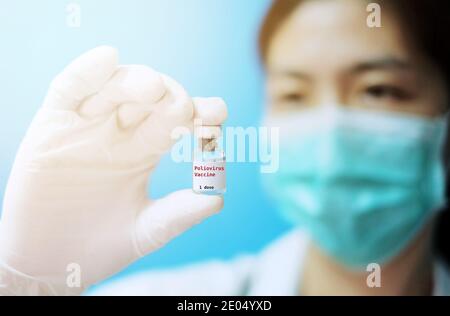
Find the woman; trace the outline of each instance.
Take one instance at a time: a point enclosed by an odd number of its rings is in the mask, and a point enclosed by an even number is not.
[[[266,124],[280,128],[280,171],[263,177],[265,188],[278,204],[280,213],[299,228],[271,245],[260,254],[240,257],[230,262],[210,262],[176,270],[148,272],[114,282],[97,290],[95,294],[191,295],[450,295],[450,277],[441,254],[445,254],[442,231],[437,225],[448,225],[448,215],[440,211],[446,207],[444,189],[446,169],[443,161],[446,130],[446,117],[450,88],[450,45],[444,39],[449,26],[444,16],[450,7],[446,2],[413,1],[409,0],[380,1],[382,28],[369,27],[367,23],[369,1],[353,0],[312,1],[292,0],[276,0],[273,4],[263,24],[260,36],[260,50],[267,77],[268,106]],[[380,267],[381,285],[369,283],[367,267],[374,273]]]
[[[427,143],[427,147],[410,138],[414,132],[420,133],[426,122],[441,127],[425,126],[438,139],[445,125],[440,120],[448,110],[450,80],[449,44],[442,42],[449,23],[438,19],[448,6],[424,1],[381,1],[382,28],[370,28],[366,25],[368,1],[321,1],[279,0],[274,2],[264,22],[260,36],[260,49],[267,76],[268,107],[267,123],[281,127],[281,167],[279,172],[264,179],[269,192],[277,200],[284,215],[301,228],[272,245],[260,255],[241,258],[231,263],[213,263],[165,273],[148,273],[112,285],[98,293],[125,293],[135,287],[140,294],[157,294],[162,281],[169,289],[164,293],[322,295],[414,295],[449,294],[449,273],[436,260],[436,249],[432,247],[433,235],[436,231],[434,211],[444,207],[443,178],[427,180],[421,172],[435,173],[441,166],[442,142]],[[371,263],[381,264],[382,287],[368,287],[366,267]],[[421,196],[417,187],[426,181],[432,190]],[[404,188],[402,181],[409,181],[413,188]],[[316,123],[305,131],[295,126],[307,126]],[[426,150],[437,152],[424,158]],[[420,208],[421,199],[430,199]],[[408,212],[415,215],[406,216],[400,212]],[[397,173],[403,165],[404,174]],[[444,221],[443,213],[437,224]],[[347,132],[359,134],[348,137]],[[349,143],[357,148],[347,148]]]

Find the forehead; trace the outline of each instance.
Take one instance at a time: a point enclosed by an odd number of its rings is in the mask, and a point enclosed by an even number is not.
[[[272,40],[268,55],[268,66],[278,68],[289,68],[298,67],[304,69],[313,69],[317,71],[321,69],[332,69],[338,66],[344,66],[360,60],[375,59],[387,57],[396,57],[406,60],[411,59],[410,52],[407,48],[407,43],[405,35],[397,20],[386,9],[382,8],[382,28],[371,28],[367,26],[367,19],[370,13],[367,9],[368,1],[358,0],[317,0],[302,2],[280,28]]]

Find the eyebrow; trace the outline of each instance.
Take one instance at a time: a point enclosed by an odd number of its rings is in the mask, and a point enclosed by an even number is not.
[[[306,73],[298,71],[292,70],[272,70],[268,72],[269,75],[278,76],[288,77],[293,78],[305,80],[311,80],[311,76]]]
[[[412,64],[405,60],[393,57],[386,57],[388,58],[383,58],[371,60],[360,62],[350,68],[350,73],[355,73],[357,74],[377,70],[409,70],[413,69]],[[306,80],[311,80],[312,77],[309,74],[299,71],[283,69],[278,70],[274,69],[269,71],[269,75],[289,77],[292,78]]]
[[[398,70],[409,70],[413,68],[412,66],[408,61],[391,57],[387,57],[389,58],[385,58],[367,61],[359,63],[351,68],[350,72],[355,73],[359,73],[371,71],[376,70],[387,70],[391,69]]]

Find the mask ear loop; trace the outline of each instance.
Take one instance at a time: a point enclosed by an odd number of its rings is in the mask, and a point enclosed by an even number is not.
[[[442,171],[444,176],[444,198],[441,205],[439,205],[430,210],[430,214],[426,220],[434,226],[433,231],[435,231],[439,225],[439,220],[445,213],[450,214],[448,199],[450,195],[449,178],[450,180],[450,161],[449,163],[450,155],[450,126],[449,122],[450,116],[450,111],[448,111],[443,115],[434,119],[436,124],[436,129],[440,130],[440,134],[436,138],[435,140],[439,145],[434,147],[438,150],[434,154],[441,162]]]
[[[436,211],[438,217],[446,217],[450,218],[450,209],[448,204],[448,200],[450,195],[450,121],[449,123],[450,117],[450,110],[447,110],[445,114],[444,114],[442,118],[444,126],[443,131],[445,131],[443,135],[441,135],[441,149],[442,151],[440,156],[442,160],[443,164],[444,171],[445,177],[445,200],[444,205],[441,206],[439,210]],[[450,223],[449,225],[446,227],[450,227]]]
[[[444,162],[444,166],[446,171],[446,181],[447,183],[450,175],[450,169],[449,171],[450,165],[450,126],[449,122],[450,116],[450,111],[448,111],[444,114],[443,118],[445,121],[445,133],[443,143],[443,153],[442,158]]]
[[[448,241],[450,237],[450,207],[448,202],[450,195],[450,117],[450,110],[447,110],[443,117],[445,128],[442,129],[446,131],[443,136],[442,144],[443,148],[441,156],[444,165],[445,179],[445,203],[437,210],[435,210],[435,219],[434,223],[432,240],[433,251],[450,267],[450,247],[448,247]],[[436,278],[440,276],[438,271],[443,268],[436,262],[434,268]]]

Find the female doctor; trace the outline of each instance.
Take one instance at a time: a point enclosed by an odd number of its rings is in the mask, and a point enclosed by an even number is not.
[[[382,10],[382,27],[370,27],[367,22],[369,0],[275,0],[263,24],[260,36],[260,50],[266,72],[268,106],[265,125],[280,127],[280,171],[263,177],[265,188],[277,203],[280,214],[298,227],[259,254],[239,257],[229,262],[209,262],[169,271],[150,271],[116,281],[97,290],[96,294],[113,295],[439,295],[450,294],[450,278],[445,262],[446,249],[440,226],[449,225],[445,196],[447,111],[450,95],[450,45],[447,39],[449,3],[444,1],[379,0]],[[207,125],[220,125],[226,118],[226,104],[219,98],[191,98],[176,81],[145,66],[118,66],[117,51],[108,47],[99,47],[79,57],[56,77],[20,148],[7,186],[0,232],[0,293],[7,295],[55,295],[80,294],[90,286],[119,271],[138,258],[154,251],[185,230],[222,209],[222,197],[197,195],[188,190],[176,192],[159,200],[147,200],[146,189],[148,178],[159,159],[175,141],[171,132],[177,126],[192,127],[193,120],[199,118]],[[369,287],[366,270],[367,266],[380,267],[382,282],[380,287]],[[73,278],[74,272],[79,272],[81,279]]]

